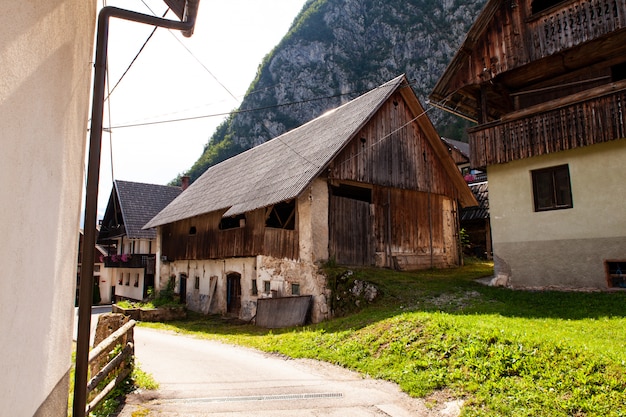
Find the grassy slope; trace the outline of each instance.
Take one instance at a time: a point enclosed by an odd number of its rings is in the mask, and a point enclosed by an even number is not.
[[[626,343],[626,293],[590,293],[528,292],[486,287],[476,283],[474,278],[491,274],[491,264],[473,262],[460,269],[405,273],[374,269],[357,270],[354,277],[376,283],[384,294],[376,303],[358,312],[317,325],[294,329],[268,331],[249,325],[234,325],[214,317],[196,317],[189,320],[162,326],[292,356],[318,359],[338,364],[370,376],[396,382],[411,396],[425,396],[435,390],[446,389],[465,399],[464,415],[539,416],[626,416],[626,363],[622,354]],[[329,273],[332,278],[342,271],[333,268]]]

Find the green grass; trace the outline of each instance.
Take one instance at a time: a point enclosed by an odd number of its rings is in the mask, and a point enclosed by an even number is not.
[[[416,273],[369,269],[355,270],[355,277],[375,283],[382,291],[382,297],[362,310],[317,325],[269,331],[250,325],[242,325],[213,316],[192,315],[187,320],[168,324],[143,324],[249,346],[298,358],[311,358],[331,362],[373,377],[395,382],[408,394],[421,398],[443,388],[465,400],[463,416],[626,416],[626,357],[623,353],[626,343],[626,293],[573,293],[550,291],[517,291],[480,285],[473,280],[492,273],[492,264],[472,261],[464,267],[452,270],[432,270]],[[331,279],[344,271],[337,268],[327,270]]]

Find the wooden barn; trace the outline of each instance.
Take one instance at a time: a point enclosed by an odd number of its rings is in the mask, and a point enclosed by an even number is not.
[[[293,130],[212,167],[144,227],[158,227],[158,255],[161,285],[172,278],[190,309],[206,313],[232,314],[242,319],[255,317],[258,298],[308,296],[313,299],[311,318],[315,323],[329,317],[327,299],[330,294],[325,277],[319,271],[320,264],[331,259],[340,264],[408,269],[457,266],[461,261],[458,236],[458,205],[476,205],[476,201],[404,76],[399,77]]]
[[[517,287],[609,288],[626,287],[626,282],[621,272],[626,263],[626,214],[619,197],[626,193],[626,176],[622,168],[626,155],[626,0],[489,0],[467,35],[466,39],[431,94],[431,103],[475,121],[477,125],[469,129],[471,166],[475,168],[487,169],[494,258],[498,281]]]

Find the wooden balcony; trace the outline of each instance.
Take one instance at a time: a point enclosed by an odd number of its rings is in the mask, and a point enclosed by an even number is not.
[[[155,254],[133,254],[131,255],[115,255],[107,256],[103,258],[104,266],[108,268],[145,268],[150,267],[154,268]]]
[[[499,121],[481,125],[469,130],[470,150],[470,162],[473,168],[482,168],[491,165],[582,147],[626,137],[626,80],[596,88],[561,99],[548,102],[506,115]]]
[[[554,54],[564,50],[604,36],[615,31],[626,28],[626,0],[577,0],[564,4],[559,4],[533,16],[527,20],[528,29],[531,34],[533,47],[529,51],[531,62]]]

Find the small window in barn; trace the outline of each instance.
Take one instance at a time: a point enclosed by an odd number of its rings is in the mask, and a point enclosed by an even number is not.
[[[300,284],[298,283],[292,283],[291,285],[291,289],[292,295],[296,296],[300,295]]]
[[[263,281],[264,287],[264,292],[265,294],[269,294],[271,292],[271,288],[270,281]]]
[[[245,226],[245,214],[241,214],[229,217],[225,217],[221,219],[219,227],[220,230],[224,230],[240,228]]]
[[[614,82],[626,79],[626,62],[612,66],[611,69],[611,73],[612,81]]]
[[[127,272],[126,277],[125,285],[128,286],[130,285],[130,273],[128,273]]]
[[[543,211],[573,208],[569,171],[568,164],[554,167],[531,171],[534,197],[535,212]]]
[[[196,235],[197,234],[197,230],[195,226],[191,226],[189,230],[189,235],[192,236]]]
[[[532,2],[532,14],[534,14],[539,13],[560,3],[564,1],[565,0],[536,0]]]
[[[606,276],[608,287],[613,288],[626,288],[626,260],[605,260],[605,266]]]
[[[369,188],[355,186],[343,184],[338,185],[340,186],[331,186],[332,195],[340,197],[348,198],[365,202],[372,203],[372,190]]]
[[[119,285],[123,285],[123,274],[124,273],[120,272],[118,283]]]
[[[266,227],[291,230],[294,230],[295,226],[295,200],[293,199],[289,201],[278,203],[273,206],[268,208],[266,214]]]
[[[194,288],[198,290],[199,290],[200,286],[200,278],[201,277],[197,276],[195,278]]]
[[[139,273],[136,273],[135,276],[134,285],[133,283],[134,287],[138,287],[139,285]]]
[[[253,279],[252,282],[252,289],[251,291],[252,295],[258,295],[257,279]]]

